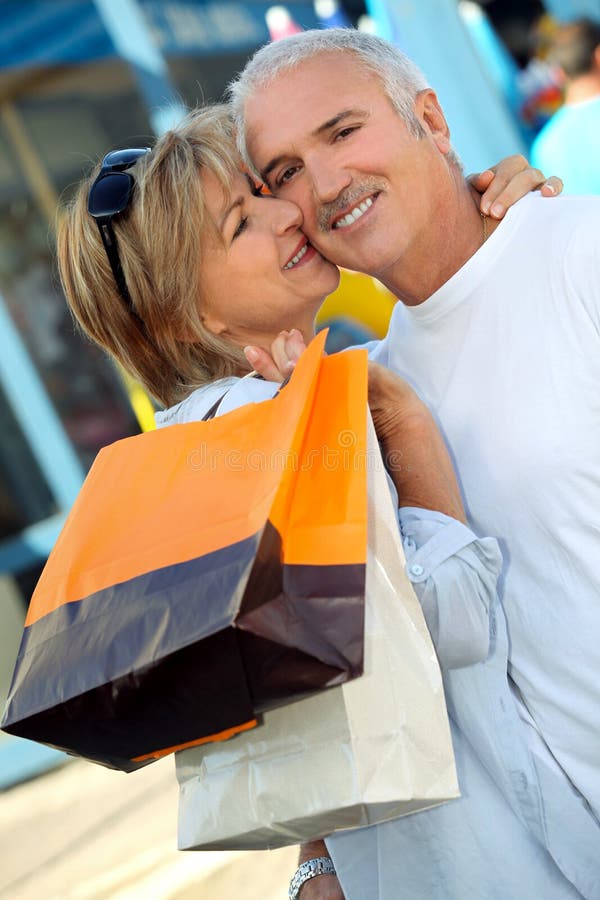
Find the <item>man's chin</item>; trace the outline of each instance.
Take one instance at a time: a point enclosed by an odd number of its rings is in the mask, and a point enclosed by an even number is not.
[[[350,248],[341,246],[342,242],[338,240],[336,235],[331,233],[330,239],[320,242],[311,240],[311,243],[323,258],[338,267],[351,269],[355,268],[352,262],[353,254]]]
[[[331,242],[337,246],[322,247],[318,252],[326,259],[340,268],[356,271],[366,274],[373,275],[379,269],[378,262],[375,258],[371,258],[370,254],[361,252],[360,248],[353,249],[347,246],[340,246],[338,242]]]

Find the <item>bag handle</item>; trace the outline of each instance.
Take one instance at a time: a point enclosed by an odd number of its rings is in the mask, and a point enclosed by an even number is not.
[[[213,405],[205,414],[200,421],[208,421],[216,417],[221,404],[229,392],[228,388],[217,400]],[[292,372],[280,383],[277,393],[278,393],[286,386],[290,379]],[[264,381],[263,376],[256,372],[252,372],[242,377],[245,378],[253,377]]]
[[[225,391],[210,408],[202,418],[201,421],[209,421],[215,417],[222,402],[229,391]]]

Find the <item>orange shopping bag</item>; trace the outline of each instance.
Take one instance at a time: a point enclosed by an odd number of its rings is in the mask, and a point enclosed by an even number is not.
[[[47,744],[127,772],[178,748],[219,739],[252,727],[262,711],[357,676],[362,669],[366,545],[366,465],[358,463],[366,451],[367,353],[359,350],[324,358],[322,333],[303,355],[289,383],[271,400],[247,406],[211,421],[172,426],[118,442],[100,451],[44,570],[31,602],[2,725],[5,731]]]

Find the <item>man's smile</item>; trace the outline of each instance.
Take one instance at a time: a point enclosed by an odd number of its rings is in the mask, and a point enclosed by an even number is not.
[[[320,233],[329,233],[334,230],[346,229],[350,227],[372,211],[381,193],[385,190],[385,186],[380,178],[363,176],[359,182],[346,188],[338,197],[328,202],[322,202],[317,209],[317,223]]]
[[[336,229],[345,228],[351,225],[365,214],[371,206],[372,206],[378,195],[374,195],[368,197],[356,205],[347,213],[332,221],[331,228]]]

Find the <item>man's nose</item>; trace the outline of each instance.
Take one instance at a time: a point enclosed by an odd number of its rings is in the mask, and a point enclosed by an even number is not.
[[[311,162],[309,170],[314,196],[319,204],[333,202],[352,182],[352,175],[348,170],[319,159]]]

